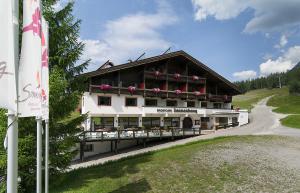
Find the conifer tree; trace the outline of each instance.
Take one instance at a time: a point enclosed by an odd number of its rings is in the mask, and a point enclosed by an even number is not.
[[[77,140],[76,134],[80,131],[80,126],[85,117],[78,113],[74,113],[79,104],[82,93],[85,88],[85,83],[83,78],[77,76],[84,71],[87,66],[89,61],[79,62],[85,45],[79,40],[80,21],[74,17],[72,12],[74,3],[69,1],[64,8],[58,11],[54,10],[53,6],[57,0],[43,0],[43,14],[49,25],[49,71],[50,75],[49,80],[50,94],[49,99],[50,109],[49,122],[50,148],[49,152],[50,160],[50,179],[55,177],[67,168],[77,152],[74,148]],[[19,118],[19,175],[21,178],[19,192],[34,192],[36,180],[36,123],[34,118]],[[6,160],[6,153],[1,145],[0,148],[0,177],[1,183],[0,188],[0,192],[5,192]],[[4,139],[6,130],[6,117],[2,109],[0,112],[0,136],[1,144]],[[22,26],[22,1],[20,1],[20,26]]]

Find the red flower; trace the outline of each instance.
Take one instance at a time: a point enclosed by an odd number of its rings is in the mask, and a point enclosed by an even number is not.
[[[137,88],[133,86],[129,86],[128,89],[128,91],[132,94],[136,89]]]
[[[107,84],[103,84],[99,86],[100,90],[110,90],[111,88],[111,86]]]
[[[178,89],[174,91],[176,92],[175,93],[178,95],[182,93],[182,91]]]

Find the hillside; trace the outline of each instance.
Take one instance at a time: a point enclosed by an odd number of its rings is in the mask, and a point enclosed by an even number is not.
[[[273,89],[261,89],[253,90],[241,95],[234,96],[233,99],[233,103],[234,107],[238,107],[242,109],[246,109],[250,110],[252,109],[254,104],[255,104],[262,99],[269,96],[276,95],[274,94],[288,93],[288,89],[285,87],[280,89],[279,88]]]
[[[251,109],[255,103],[256,103],[260,100],[266,97],[274,95],[268,102],[267,105],[270,106],[277,107],[272,111],[279,113],[288,114],[290,115],[280,121],[282,122],[281,123],[286,126],[296,128],[300,128],[300,96],[294,95],[290,95],[287,87],[284,87],[280,89],[264,89],[254,90],[246,93],[242,95],[235,96],[233,99],[233,105],[236,107],[245,108],[251,110]]]

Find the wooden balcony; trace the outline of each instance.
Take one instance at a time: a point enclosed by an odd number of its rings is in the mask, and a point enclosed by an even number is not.
[[[201,93],[196,94],[195,92],[186,92],[176,93],[176,91],[164,90],[160,90],[156,92],[152,89],[141,89],[137,88],[133,91],[127,88],[123,87],[111,87],[104,89],[99,85],[90,85],[90,93],[97,93],[112,94],[116,94],[135,95],[141,95],[145,97],[149,97],[168,98],[186,99],[199,100],[205,100],[207,96],[206,93]]]
[[[232,100],[232,96],[224,95],[217,95],[207,94],[207,99],[212,102],[231,102]]]
[[[178,78],[175,74],[169,74],[152,71],[145,71],[145,73],[144,74],[146,79],[157,80],[168,80],[174,82],[189,82],[197,84],[205,84],[206,82],[206,78],[194,76],[190,76],[182,75],[180,74]]]

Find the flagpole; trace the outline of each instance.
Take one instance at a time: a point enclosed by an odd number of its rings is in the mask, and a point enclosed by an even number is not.
[[[18,175],[18,126],[14,112],[13,112],[9,110],[7,114],[8,118],[8,129],[7,134],[8,138],[7,165],[7,193],[17,193],[18,181],[17,183]]]
[[[18,109],[16,113],[15,111],[8,110],[7,117],[8,115],[8,121],[7,142],[8,140],[7,151],[7,193],[17,193],[18,191],[18,128],[17,117]],[[12,6],[13,28],[13,40],[14,50],[13,55],[9,56],[14,59],[12,60],[14,61],[15,69],[18,69],[19,51],[19,22],[18,24],[19,16],[19,1],[17,0],[12,0]],[[17,80],[17,78],[18,70],[16,70],[15,72],[15,76]],[[16,83],[16,89],[18,84],[16,79],[15,85]]]
[[[36,192],[38,193],[42,193],[42,119],[39,115],[37,118],[36,116],[37,130],[37,160],[36,158],[37,163],[36,180]]]
[[[49,179],[48,175],[49,176],[48,166],[49,164],[48,165],[49,155],[49,121],[47,118],[45,121],[45,193],[48,193],[48,189]]]

